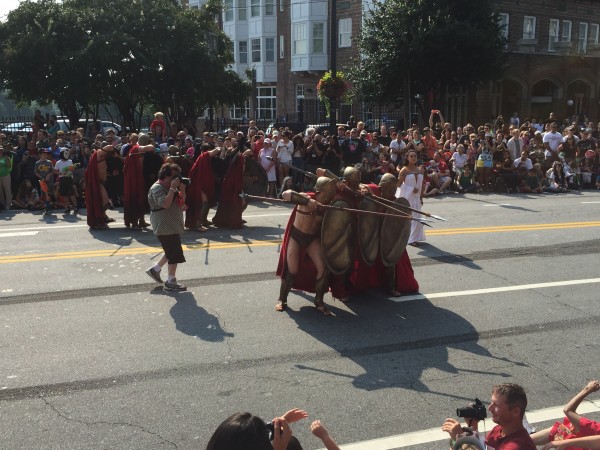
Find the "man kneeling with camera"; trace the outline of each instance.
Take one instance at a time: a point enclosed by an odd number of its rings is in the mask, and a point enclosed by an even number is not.
[[[491,402],[488,408],[492,419],[497,424],[485,437],[486,450],[536,450],[536,446],[523,425],[523,419],[527,404],[527,398],[524,390],[521,386],[514,384],[503,384],[493,387]],[[485,406],[478,399],[470,407],[458,409],[457,413],[459,417],[464,417],[469,428],[463,428],[457,420],[448,417],[442,426],[442,430],[448,432],[451,438],[451,449],[464,448],[459,445],[462,441],[469,442],[469,439],[464,439],[465,434],[477,432],[478,421],[486,418]],[[476,445],[468,448],[478,448]]]

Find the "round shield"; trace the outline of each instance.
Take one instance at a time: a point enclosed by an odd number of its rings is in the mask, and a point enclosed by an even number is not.
[[[331,209],[327,209],[323,217],[321,235],[321,242],[323,255],[326,265],[331,273],[337,275],[343,274],[351,268],[353,263],[352,217],[350,212]],[[342,200],[337,200],[332,203],[332,206],[349,207],[348,203]]]
[[[263,167],[257,162],[250,158],[246,158],[243,178],[243,192],[250,195],[258,196],[262,196],[266,195],[268,184],[268,179],[267,174]]]
[[[382,222],[380,236],[380,254],[383,265],[389,267],[395,265],[400,259],[406,248],[410,234],[412,221],[407,219],[399,219],[392,217],[385,217]],[[410,207],[410,205],[405,198],[401,197],[393,201],[400,206]],[[400,213],[388,208],[387,213],[391,215],[402,215]]]
[[[379,250],[380,232],[381,216],[373,214],[359,214],[358,219],[358,240],[361,256],[364,262],[368,266],[372,266],[375,262],[377,258]],[[369,201],[365,198],[359,203],[358,208],[364,211],[379,212],[379,207],[375,202]]]

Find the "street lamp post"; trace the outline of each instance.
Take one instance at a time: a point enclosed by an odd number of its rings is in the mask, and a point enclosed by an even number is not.
[[[337,19],[336,0],[330,0],[330,69],[334,80],[337,76]],[[330,133],[335,136],[336,133],[336,119],[338,103],[338,98],[333,95],[330,99],[330,119],[329,123],[330,127]]]

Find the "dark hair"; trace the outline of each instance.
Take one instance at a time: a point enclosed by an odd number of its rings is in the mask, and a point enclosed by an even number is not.
[[[222,422],[215,431],[211,437],[207,445],[206,450],[272,450],[273,448],[269,440],[267,428],[263,420],[247,412],[240,412],[234,414]]]
[[[409,162],[408,160],[408,156],[410,152],[415,153],[418,159],[418,155],[417,151],[412,148],[406,152],[405,159],[403,163],[403,166],[407,167]]]
[[[525,413],[527,405],[527,397],[525,392],[523,388],[519,385],[512,383],[507,383],[494,386],[493,391],[494,394],[504,396],[507,404],[510,409],[512,409],[516,407],[520,408],[521,416],[522,418]]]
[[[180,172],[181,172],[181,169],[179,165],[172,163],[165,163],[160,169],[158,173],[158,180],[162,180],[172,175],[172,174],[174,170]]]

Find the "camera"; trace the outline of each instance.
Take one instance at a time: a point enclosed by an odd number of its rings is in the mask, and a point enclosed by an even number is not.
[[[475,401],[468,406],[463,408],[457,408],[456,412],[458,417],[461,417],[469,419],[483,420],[487,417],[486,406],[476,397]]]
[[[265,424],[268,434],[269,440],[272,441],[273,441],[274,437],[274,424],[271,422],[269,422]]]
[[[181,183],[187,186],[189,186],[191,183],[191,179],[189,178],[183,177],[180,175],[179,175],[175,177],[175,178],[179,179]]]

